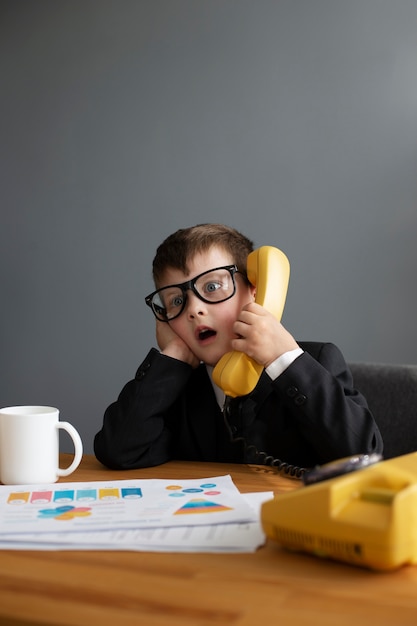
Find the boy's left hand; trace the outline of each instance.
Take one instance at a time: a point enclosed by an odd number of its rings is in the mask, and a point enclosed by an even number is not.
[[[156,334],[157,342],[162,354],[172,357],[187,363],[195,368],[199,365],[199,360],[192,352],[189,347],[173,330],[167,323],[156,320]]]
[[[232,341],[232,349],[243,352],[260,364],[266,367],[284,353],[299,347],[294,338],[272,314],[263,307],[255,302],[251,302],[244,306],[233,328],[238,337]]]

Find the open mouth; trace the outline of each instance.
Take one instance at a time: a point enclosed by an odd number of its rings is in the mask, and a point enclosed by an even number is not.
[[[201,329],[197,332],[197,336],[200,341],[204,341],[216,335],[216,331],[213,331],[215,330],[208,328],[204,328],[206,329]]]

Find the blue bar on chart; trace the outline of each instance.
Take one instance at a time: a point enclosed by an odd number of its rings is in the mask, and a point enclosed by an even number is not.
[[[56,491],[55,490],[54,497],[54,502],[62,503],[66,503],[71,502],[74,500],[74,490],[72,489],[64,489]]]
[[[142,498],[142,492],[140,488],[138,487],[127,487],[121,489],[121,494],[123,499],[129,499]]]
[[[91,501],[96,500],[97,496],[97,494],[96,489],[90,488],[86,488],[88,489],[81,489],[77,490],[77,500],[80,501]]]

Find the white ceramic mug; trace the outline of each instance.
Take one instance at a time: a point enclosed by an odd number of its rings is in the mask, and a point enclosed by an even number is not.
[[[0,409],[0,481],[4,484],[35,484],[56,482],[60,476],[66,476],[72,473],[78,466],[82,458],[83,448],[81,439],[76,429],[69,422],[59,421],[59,410],[53,407],[41,406],[14,406]],[[59,467],[59,428],[64,430],[71,436],[75,450],[74,458],[70,466],[64,469]]]

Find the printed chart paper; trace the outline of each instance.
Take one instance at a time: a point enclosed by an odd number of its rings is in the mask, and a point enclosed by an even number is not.
[[[203,548],[216,551],[243,549],[250,549],[263,543],[264,538],[259,521],[259,506],[254,506],[237,489],[229,475],[193,480],[166,480],[156,479],[84,482],[80,483],[56,483],[49,485],[0,486],[0,548],[29,549],[92,549],[195,550]]]

